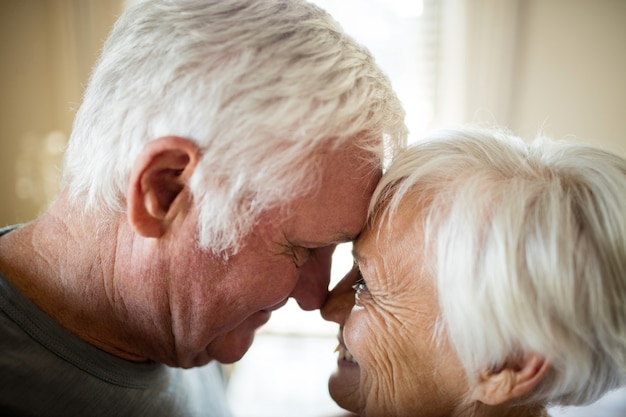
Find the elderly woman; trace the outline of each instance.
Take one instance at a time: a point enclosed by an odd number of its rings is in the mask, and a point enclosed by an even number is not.
[[[529,144],[498,130],[467,129],[443,132],[402,152],[385,175],[373,197],[368,225],[354,245],[355,269],[336,286],[322,311],[324,318],[340,323],[338,368],[329,381],[330,394],[340,406],[364,416],[525,416],[548,416],[547,405],[574,405],[590,403],[626,381],[626,160],[599,149],[539,139]]]

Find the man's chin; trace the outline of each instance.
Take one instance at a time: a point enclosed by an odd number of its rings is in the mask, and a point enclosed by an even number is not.
[[[209,345],[208,351],[210,356],[214,359],[222,363],[227,364],[233,363],[239,361],[249,349],[253,343],[255,334],[254,331],[244,332],[230,333],[217,338]]]
[[[271,316],[271,312],[267,311],[259,311],[250,316],[236,327],[227,333],[217,336],[209,345],[207,349],[208,354],[214,359],[225,364],[233,363],[239,361],[249,349],[253,343],[256,331],[268,321]]]
[[[231,364],[237,362],[242,359],[242,358],[245,354],[247,352],[247,348],[246,350],[240,353],[227,354],[223,355],[216,355],[215,359],[219,362],[223,364]]]

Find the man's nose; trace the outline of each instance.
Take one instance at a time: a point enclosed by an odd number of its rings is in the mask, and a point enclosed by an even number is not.
[[[294,298],[302,309],[308,311],[321,308],[325,303],[328,296],[328,286],[330,281],[332,257],[335,248],[335,244],[325,247],[316,249],[310,256],[308,260],[300,267],[300,274],[296,285],[290,296]]]
[[[354,291],[353,286],[356,281],[357,269],[352,269],[335,287],[330,293],[325,304],[321,309],[321,315],[325,320],[335,322],[339,324],[344,324],[354,304]]]

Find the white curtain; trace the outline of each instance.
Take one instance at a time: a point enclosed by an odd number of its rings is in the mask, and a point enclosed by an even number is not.
[[[437,76],[437,87],[433,125],[442,126],[470,122],[494,122],[505,125],[509,122],[512,85],[515,73],[515,58],[519,42],[518,38],[519,0],[442,0],[440,43],[440,61]]]

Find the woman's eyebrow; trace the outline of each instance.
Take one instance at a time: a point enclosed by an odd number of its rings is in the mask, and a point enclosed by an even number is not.
[[[365,263],[365,260],[361,255],[356,245],[353,245],[352,254],[353,257],[355,262],[356,263],[360,265]]]

